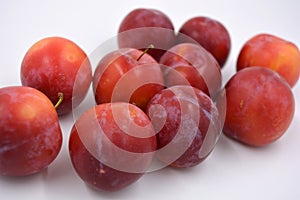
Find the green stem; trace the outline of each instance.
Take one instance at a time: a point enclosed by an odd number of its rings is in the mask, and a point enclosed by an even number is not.
[[[63,98],[63,93],[59,92],[58,94],[58,98],[59,98],[57,102],[54,107],[55,107],[56,110],[57,108],[62,102],[64,97]]]
[[[142,53],[137,59],[138,62],[141,58],[142,58],[144,54],[146,54],[149,50],[154,48],[154,45],[152,44],[150,44]]]

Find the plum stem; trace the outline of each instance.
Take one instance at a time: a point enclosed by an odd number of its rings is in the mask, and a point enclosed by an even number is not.
[[[58,93],[58,98],[59,98],[57,102],[54,107],[55,107],[56,110],[57,108],[62,102],[64,97],[63,98],[63,93],[61,92]]]
[[[152,44],[150,44],[142,53],[137,59],[138,62],[141,58],[142,58],[144,54],[146,54],[149,50],[154,48],[154,45]]]

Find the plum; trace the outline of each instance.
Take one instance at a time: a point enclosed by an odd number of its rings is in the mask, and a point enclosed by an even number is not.
[[[162,66],[165,82],[166,87],[170,87],[176,85],[190,85],[199,89],[203,91],[213,99],[217,96],[221,89],[222,81],[222,76],[219,65],[214,57],[209,53],[202,47],[198,45],[190,43],[182,43],[174,46],[166,51],[161,58],[159,62]]]
[[[167,88],[156,94],[150,101],[147,108],[147,114],[150,118],[157,134],[157,143],[158,149],[156,154],[157,158],[166,164],[176,168],[187,168],[195,166],[205,160],[214,148],[222,129],[220,116],[217,107],[209,97],[205,93],[198,89],[187,85],[180,85]]]
[[[125,48],[113,51],[105,55],[98,64],[94,73],[93,84],[93,88],[95,99],[97,104],[113,102],[129,102],[139,107],[144,110],[152,96],[164,88],[164,84],[163,75],[160,66],[155,59],[148,54],[136,49],[130,48]]]
[[[94,106],[82,114],[77,120],[72,128],[69,140],[69,151],[72,163],[79,177],[88,185],[97,190],[106,191],[118,191],[132,184],[142,177],[147,170],[151,163],[157,146],[155,134],[152,124],[146,114],[138,107],[128,103],[122,102],[116,102],[114,103],[106,103]]]
[[[85,52],[76,44],[70,40],[60,37],[48,37],[38,41],[29,48],[22,61],[21,68],[21,79],[22,85],[35,88],[41,91],[55,104],[59,98],[59,94],[63,94],[63,101],[57,109],[58,114],[61,115],[71,112],[72,108],[77,107],[83,100],[86,95],[92,80],[92,71],[90,62]]]
[[[228,31],[224,25],[220,21],[204,16],[198,16],[192,18],[187,21],[181,26],[179,30],[179,34],[177,34],[177,43],[190,42],[195,43],[195,42],[199,44],[212,54],[218,62],[220,67],[223,68],[228,58],[231,48],[231,42],[230,35]]]
[[[12,176],[23,176],[36,173],[49,166],[57,156],[61,148],[62,142],[62,134],[58,119],[57,113],[51,101],[42,93],[36,89],[24,86],[8,86],[0,89],[0,173],[1,175]]]
[[[274,35],[268,34],[257,34],[248,40],[243,46],[238,56],[237,65],[237,71],[243,69],[247,67],[258,66],[266,67],[275,71],[281,75],[289,84],[292,88],[296,84],[299,79],[300,71],[300,53],[298,47],[293,43],[289,41]]]
[[[224,134],[240,142],[253,146],[262,146],[273,143],[281,137],[287,130],[293,118],[295,110],[295,104],[292,91],[289,85],[279,74],[268,68],[256,66],[257,67],[251,67],[238,71],[227,83],[225,87],[226,91],[227,112],[223,129]]]
[[[155,46],[149,52],[150,55],[158,61],[164,52],[175,44],[175,35],[173,23],[167,15],[161,11],[156,9],[144,8],[137,8],[128,13],[124,18],[120,24],[118,32],[118,43],[120,48],[134,48],[142,50],[146,48],[151,44]]]

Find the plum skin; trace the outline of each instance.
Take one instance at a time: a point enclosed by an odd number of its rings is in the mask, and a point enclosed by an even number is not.
[[[205,93],[198,89],[190,86],[181,85],[179,86],[173,86],[163,90],[154,96],[149,103],[147,109],[147,114],[150,118],[157,133],[157,143],[158,149],[156,153],[157,158],[168,165],[177,168],[188,168],[193,167],[201,163],[207,158],[214,148],[222,129],[221,122],[218,109],[210,98]]]
[[[105,55],[99,62],[95,70],[92,85],[96,103],[99,104],[113,102],[129,102],[134,104],[144,110],[152,96],[163,89],[164,81],[162,72],[160,66],[155,59],[154,59],[148,54],[136,49],[130,48],[125,48],[113,51]],[[138,61],[138,58],[143,54],[143,55]]]
[[[52,102],[55,106],[59,98],[58,93],[63,93],[63,100],[59,107],[56,110],[59,115],[63,115],[71,112],[72,108],[78,106],[82,101],[86,95],[92,80],[92,70],[90,62],[85,52],[76,44],[70,40],[62,37],[58,37],[47,37],[38,41],[31,46],[25,54],[21,64],[21,70],[20,77],[23,86],[27,86],[35,88],[44,93]]]
[[[272,143],[279,139],[287,130],[293,118],[295,110],[295,104],[293,94],[288,83],[277,73],[267,68],[258,66],[243,69],[238,72],[228,81],[225,87],[226,91],[227,107],[225,122],[223,129],[224,134],[242,143],[252,146],[264,146]]]
[[[164,75],[165,83],[168,88],[175,85],[190,85],[199,89],[204,92],[213,99],[217,96],[221,89],[222,83],[222,76],[219,64],[218,63],[215,58],[202,47],[198,45],[190,43],[181,43],[174,46],[166,51],[160,59],[159,63],[163,65],[162,68]]]
[[[190,42],[194,43],[196,42],[205,48],[209,52],[213,55],[216,60],[218,61],[220,68],[223,68],[227,60],[230,53],[231,47],[231,42],[230,35],[228,31],[224,25],[220,22],[214,19],[208,17],[202,16],[198,16],[192,18],[187,21],[180,27],[179,32],[177,36],[177,43]]]
[[[29,87],[21,86],[11,86],[0,89],[0,163],[0,174],[8,176],[24,176],[36,173],[47,167],[57,156],[61,148],[62,142],[62,134],[58,120],[58,116],[54,107],[51,102],[44,94],[37,90]]]
[[[288,82],[291,87],[294,87],[299,79],[300,73],[300,52],[297,46],[293,43],[277,36],[270,34],[261,33],[254,36],[247,41],[243,46],[239,53],[236,66],[237,71],[243,69],[247,67],[258,66],[266,67],[275,71],[279,74]]]
[[[128,13],[121,22],[118,31],[118,43],[120,48],[128,47],[140,49],[142,50],[147,48],[151,44],[155,46],[149,52],[150,55],[158,61],[164,52],[175,44],[175,35],[173,23],[167,15],[161,11],[156,9],[142,8],[137,8]]]
[[[106,103],[98,105],[88,110],[77,120],[72,128],[69,140],[69,153],[74,168],[81,179],[87,184],[96,190],[114,192],[125,188],[132,184],[142,177],[152,161],[154,153],[156,149],[156,139],[154,130],[148,117],[142,110],[132,104],[121,102],[115,103]],[[148,126],[145,132],[141,132],[135,129],[130,128],[134,123],[142,127]],[[125,119],[123,111],[127,112],[127,108],[131,116]],[[129,132],[124,132],[121,127],[127,127]],[[121,124],[117,124],[118,118],[121,120]],[[148,132],[150,137],[143,137]],[[116,115],[112,114],[115,107]],[[124,154],[123,150],[130,153]],[[126,166],[130,166],[129,170]]]
[[[79,136],[75,129],[72,129],[69,146],[70,150],[70,155],[72,159],[72,162],[77,172],[83,181],[87,183],[91,187],[97,190],[110,191],[116,191],[120,190],[136,181],[144,175],[141,173],[128,173],[116,170],[106,165],[101,163],[98,159],[91,155],[91,153],[86,149]],[[116,185],[113,185],[113,180],[116,180]]]

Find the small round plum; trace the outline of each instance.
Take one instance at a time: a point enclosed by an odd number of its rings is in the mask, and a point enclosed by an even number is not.
[[[209,52],[213,55],[218,62],[222,69],[226,62],[230,52],[231,48],[231,41],[230,36],[228,31],[222,23],[214,19],[208,17],[202,16],[197,16],[199,17],[194,17],[190,19],[183,24],[179,30],[179,34],[177,34],[177,43],[190,42],[194,43],[195,42],[199,43],[202,46]]]
[[[204,92],[213,99],[217,96],[220,91],[222,83],[222,77],[219,65],[214,57],[209,53],[205,49],[199,45],[194,44],[190,43],[182,43],[176,45],[171,48],[161,57],[160,62],[163,66],[161,67],[163,71],[164,75],[165,83],[166,87],[170,87],[176,85],[190,85],[199,89]]]
[[[106,103],[95,106],[83,113],[78,119],[73,126],[69,140],[69,151],[72,163],[79,177],[87,184],[96,190],[113,191],[118,191],[130,185],[140,179],[147,170],[151,163],[156,149],[156,139],[154,130],[150,120],[144,112],[136,106],[128,103],[120,102],[114,103]]]
[[[156,94],[151,100],[148,105],[146,113],[150,118],[157,134],[157,141],[158,149],[156,153],[157,158],[167,165],[178,168],[186,168],[195,166],[202,162],[213,150],[222,130],[220,117],[217,107],[209,97],[199,89],[185,85],[180,85],[167,88]]]
[[[118,33],[118,43],[120,48],[134,48],[143,50],[151,44],[155,46],[149,52],[150,55],[158,61],[162,54],[168,49],[172,47],[175,43],[175,37],[174,27],[170,19],[166,14],[161,11],[156,9],[142,8],[137,8],[128,13],[122,21],[119,27]]]
[[[97,104],[115,102],[128,102],[136,105],[143,110],[145,109],[149,100],[158,92],[164,88],[164,84],[163,75],[160,66],[155,59],[154,59],[148,54],[139,50],[131,48],[125,48],[110,52],[103,57],[98,64],[94,73],[93,84],[93,90],[95,98]]]
[[[91,65],[87,56],[81,48],[73,42],[65,38],[59,37],[48,37],[38,41],[28,50],[23,59],[21,66],[21,81],[23,86],[27,86],[35,88],[44,93],[52,102],[54,104],[58,101],[59,97],[58,93],[63,94],[63,101],[57,109],[57,114],[62,115],[68,113],[75,107],[77,107],[82,101],[86,95],[92,79],[92,72]]]
[[[253,146],[262,146],[273,143],[281,137],[287,130],[293,118],[295,110],[295,104],[293,94],[288,83],[277,73],[267,68],[266,67],[254,67],[246,68],[237,72],[227,83],[225,88],[226,92],[227,107],[225,122],[223,130],[224,134],[240,142]]]
[[[10,176],[24,176],[36,173],[47,167],[57,156],[61,148],[62,142],[62,135],[56,110],[50,100],[41,92],[33,88],[22,86],[12,86],[8,87],[0,88],[0,173],[1,175]]]
[[[296,84],[299,79],[300,73],[300,52],[297,46],[293,43],[277,36],[269,34],[257,34],[246,42],[242,48],[239,54],[237,62],[237,70],[243,69],[247,67],[258,66],[266,67],[275,71],[281,75],[289,84],[292,88]]]

